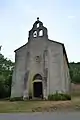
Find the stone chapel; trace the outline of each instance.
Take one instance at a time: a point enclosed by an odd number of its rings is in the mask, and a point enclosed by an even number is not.
[[[15,50],[15,65],[12,78],[12,79],[11,98],[15,97],[32,98],[32,99],[37,98],[41,98],[41,99],[45,98],[47,99],[49,94],[52,94],[56,92],[56,91],[60,92],[69,93],[70,91],[70,80],[69,67],[68,60],[65,48],[63,43],[57,42],[48,38],[48,32],[46,27],[44,27],[42,22],[41,22],[38,17],[36,22],[34,23],[32,28],[29,32],[28,38],[28,42],[26,44]]]

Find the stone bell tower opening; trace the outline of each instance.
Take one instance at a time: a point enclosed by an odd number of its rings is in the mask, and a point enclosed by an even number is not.
[[[42,38],[40,39],[44,38],[47,38],[48,40],[47,29],[47,28],[43,26],[43,24],[39,19],[39,17],[37,17],[37,21],[34,22],[36,23],[34,23],[32,28],[29,32],[29,35],[28,40],[33,40],[37,38]]]

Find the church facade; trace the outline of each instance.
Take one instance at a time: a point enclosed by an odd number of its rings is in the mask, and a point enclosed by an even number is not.
[[[37,17],[37,20],[33,25],[32,29],[29,32],[28,38],[28,42],[26,44],[15,50],[15,65],[12,78],[12,82],[11,97],[20,97],[27,98],[31,97],[32,99],[35,98],[46,98],[47,100],[48,95],[51,94],[55,93],[56,91],[60,92],[69,93],[70,91],[70,80],[69,67],[68,60],[64,44],[51,40],[48,37],[47,28],[43,26],[43,24]]]

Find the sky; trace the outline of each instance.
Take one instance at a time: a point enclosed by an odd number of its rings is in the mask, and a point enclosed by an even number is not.
[[[47,27],[48,31],[48,35],[49,39],[54,40],[59,42],[64,43],[68,58],[69,62],[80,62],[80,0],[33,0],[0,0],[0,45],[2,45],[1,53],[6,57],[9,59],[11,59],[13,62],[15,59],[15,55],[14,50],[27,43],[28,39],[28,31],[32,28],[33,24],[37,19],[38,16],[41,22],[42,21],[44,26]]]

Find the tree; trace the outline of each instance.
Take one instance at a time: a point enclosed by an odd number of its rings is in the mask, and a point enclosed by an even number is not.
[[[72,83],[79,84],[80,84],[80,62],[76,63],[72,62],[73,63],[69,63],[70,69],[70,74],[72,81]]]
[[[0,98],[9,97],[11,93],[11,89],[12,79],[12,75],[14,67],[14,63],[10,60],[9,61],[6,57],[5,59],[4,57],[1,53],[0,56]]]

